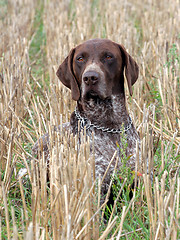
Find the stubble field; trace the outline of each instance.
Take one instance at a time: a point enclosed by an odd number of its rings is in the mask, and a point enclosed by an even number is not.
[[[180,62],[180,30],[180,10],[179,1],[134,0],[124,1],[113,0],[109,1],[97,0],[82,1],[78,0],[54,0],[50,1],[20,0],[12,1],[0,0],[0,234],[0,239],[94,239],[180,239],[180,233],[180,118],[180,88],[179,84]],[[84,139],[79,150],[77,150],[77,139],[62,132],[58,133],[53,131],[54,127],[68,121],[76,104],[71,98],[70,91],[61,84],[55,74],[58,66],[67,55],[71,48],[84,41],[93,38],[108,38],[123,45],[139,65],[140,71],[139,77],[133,89],[133,96],[130,97],[126,88],[128,110],[139,133],[141,140],[141,164],[137,163],[138,172],[133,173],[138,186],[133,192],[133,196],[130,200],[123,188],[128,188],[133,176],[124,175],[119,189],[114,186],[117,196],[114,207],[107,209],[104,203],[101,207],[99,194],[102,183],[100,179],[92,182],[92,173],[94,169],[94,160],[89,151],[89,141]],[[40,161],[32,154],[31,149],[36,140],[46,132],[50,132],[50,159],[48,168],[43,154]],[[147,160],[149,164],[149,172],[153,172],[153,180],[147,172]],[[26,168],[27,172],[23,175],[18,174],[21,168]],[[122,189],[123,198],[118,200]],[[50,176],[47,180],[47,168]]]

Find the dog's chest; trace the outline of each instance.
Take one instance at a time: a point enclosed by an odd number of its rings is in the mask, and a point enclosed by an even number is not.
[[[124,159],[123,158],[127,157],[128,159],[127,166],[128,164],[131,168],[135,168],[136,150],[136,142],[139,138],[137,133],[127,113],[125,105],[122,96],[112,96],[111,101],[98,105],[94,108],[88,110],[86,105],[86,112],[83,112],[80,108],[71,115],[71,129],[74,135],[82,136],[79,133],[78,122],[79,120],[79,126],[81,126],[81,133],[85,132],[84,131],[84,127],[80,124],[85,122],[86,127],[90,126],[86,133],[90,137],[91,147],[91,151],[94,147],[95,158],[96,172],[97,177],[100,173],[102,177],[103,176],[116,150],[117,151],[116,156],[113,161],[110,167],[111,174],[116,164],[116,160],[118,159],[117,164],[117,168],[120,168]],[[121,129],[124,129],[124,133],[122,133]],[[121,131],[115,131],[119,129]],[[81,139],[79,141],[81,144]]]
[[[136,154],[136,141],[140,139],[139,138],[137,133],[133,125],[131,129],[126,133],[123,134],[125,135],[120,134],[104,133],[100,133],[94,132],[94,142],[91,142],[94,148],[95,154],[96,175],[100,174],[103,175],[115,153],[116,152],[115,158],[111,164],[110,169],[111,174],[116,164],[116,159],[117,161],[117,169],[121,167],[124,160],[125,161],[127,160],[124,158],[128,158],[128,160],[127,165],[132,168],[136,167],[135,166]]]
[[[94,140],[92,143],[92,137],[91,140],[91,145],[92,149],[94,146],[95,159],[96,173],[96,177],[100,176],[99,175],[103,176],[113,156],[116,150],[117,152],[116,156],[118,156],[119,155],[118,148],[115,141],[112,141],[111,137],[108,136],[108,134],[98,134],[94,133]],[[112,172],[114,168],[116,158],[115,158],[112,163],[109,171]],[[119,166],[122,160],[118,159]]]

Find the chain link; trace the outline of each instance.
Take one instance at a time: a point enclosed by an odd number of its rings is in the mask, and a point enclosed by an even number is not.
[[[76,111],[74,111],[77,118],[80,122],[80,128],[83,129],[84,129],[85,125],[86,126],[86,130],[92,128],[96,128],[97,130],[101,130],[103,132],[113,133],[115,134],[119,133],[126,132],[131,128],[132,124],[132,120],[130,116],[129,117],[129,121],[128,125],[123,128],[125,129],[112,129],[98,126],[92,123],[91,122],[90,120],[85,117],[82,117],[77,109],[74,110]]]

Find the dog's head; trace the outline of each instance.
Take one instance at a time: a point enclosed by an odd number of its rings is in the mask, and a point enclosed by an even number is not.
[[[71,89],[72,97],[76,102],[81,98],[87,100],[90,98],[98,98],[103,99],[109,98],[112,94],[115,95],[123,93],[124,95],[124,70],[127,81],[130,94],[132,96],[132,86],[137,80],[139,71],[138,66],[131,56],[127,52],[123,46],[109,40],[105,39],[93,39],[85,42],[72,49],[69,54],[63,62],[59,67],[57,71],[57,76],[65,86]]]

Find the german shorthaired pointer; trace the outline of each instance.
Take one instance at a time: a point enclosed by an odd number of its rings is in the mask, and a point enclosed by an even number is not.
[[[78,134],[78,121],[80,121],[80,125],[81,131],[86,125],[87,133],[90,137],[92,132],[94,133],[95,166],[97,178],[100,174],[103,176],[115,151],[122,148],[121,137],[122,128],[127,140],[127,144],[126,155],[130,157],[127,163],[129,167],[133,169],[135,168],[136,153],[136,142],[139,138],[131,119],[127,111],[125,102],[124,81],[124,71],[125,74],[130,94],[132,96],[132,86],[136,81],[138,77],[138,66],[131,56],[127,52],[123,46],[106,39],[95,39],[87,41],[72,49],[57,71],[57,76],[63,84],[71,90],[72,99],[78,102],[75,111],[71,114],[70,124],[65,126],[74,134]],[[110,174],[112,173],[115,166],[115,159],[111,165],[105,181],[104,186],[107,186],[110,181]],[[121,154],[119,150],[119,159],[117,168],[121,168]],[[39,142],[36,143],[32,151],[37,152]],[[44,148],[47,152],[47,147],[44,141],[45,137],[40,140],[45,145]],[[116,147],[118,142],[119,148]],[[104,189],[106,192],[106,187]]]

